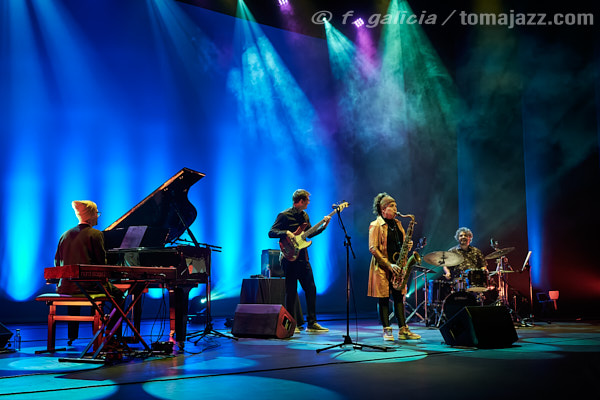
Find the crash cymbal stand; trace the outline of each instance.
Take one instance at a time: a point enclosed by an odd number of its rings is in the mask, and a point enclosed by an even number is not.
[[[504,305],[510,308],[510,303],[508,297],[508,285],[505,278],[504,271],[504,257],[500,257],[496,259],[496,272],[498,276],[498,296],[497,305]]]
[[[514,306],[511,302],[509,298],[509,285],[506,276],[507,272],[514,272],[506,269],[511,267],[505,262],[507,259],[504,255],[495,260],[497,265],[496,271],[498,275],[498,300],[495,305],[502,305],[506,307],[509,311],[514,322],[524,326],[525,324],[521,319],[517,312],[516,295],[514,298]]]
[[[529,294],[530,310],[529,317],[523,318],[521,322],[527,326],[535,326],[534,322],[533,307],[533,291],[532,287],[531,268],[529,262],[532,253],[530,250],[527,255],[523,265],[520,272],[527,270],[528,272]]]
[[[439,328],[442,322],[443,316],[444,318],[444,311],[445,299],[443,299],[440,306],[437,309],[437,318],[434,324],[435,328]],[[445,264],[440,264],[440,268],[441,266],[443,270],[447,268]],[[454,289],[452,288],[451,292],[454,292]],[[452,287],[454,286],[453,282],[452,284],[451,283]]]
[[[418,322],[424,322],[427,327],[428,323],[428,307],[429,303],[428,298],[428,279],[427,275],[430,270],[423,268],[423,272],[419,275],[415,270],[415,275],[413,279],[414,284],[414,288],[415,300],[416,307],[406,319],[406,322],[408,322],[416,315],[421,320]],[[423,287],[424,295],[424,300],[420,303],[418,303],[418,281],[422,276],[424,281]],[[420,307],[423,307],[423,315],[419,314],[418,311]],[[413,268],[417,269],[420,267],[416,266]]]

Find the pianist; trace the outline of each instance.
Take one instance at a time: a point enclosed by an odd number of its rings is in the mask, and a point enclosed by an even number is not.
[[[103,233],[93,228],[98,222],[99,212],[95,203],[88,200],[73,201],[72,206],[79,222],[77,226],[65,232],[60,238],[55,256],[55,266],[75,264],[91,264],[102,265],[106,264],[106,254]],[[81,294],[76,284],[66,279],[61,279],[57,285],[56,292],[62,294]],[[79,323],[75,321],[69,321],[68,328],[69,345],[78,337]],[[92,282],[81,282],[82,287],[89,293],[99,293],[100,289]],[[80,315],[80,306],[68,306],[68,315]],[[110,284],[108,288],[112,294],[121,298],[123,294],[119,289]]]
[[[103,233],[93,227],[97,225],[99,214],[96,203],[88,200],[81,201],[73,201],[72,205],[79,223],[76,227],[72,228],[64,233],[60,238],[55,257],[55,266],[75,264],[89,264],[102,265],[106,264],[106,251],[104,245],[104,240]],[[57,286],[57,293],[66,294],[80,293],[79,289],[74,283],[61,278]],[[81,282],[82,286],[87,290],[92,290],[97,289],[94,283],[89,283]]]

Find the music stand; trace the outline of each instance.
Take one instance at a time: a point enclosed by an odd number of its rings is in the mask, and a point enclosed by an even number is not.
[[[346,345],[352,345],[354,349],[362,350],[363,347],[371,348],[377,350],[388,351],[390,348],[383,346],[378,346],[362,344],[357,342],[353,342],[349,332],[349,315],[350,293],[350,276],[349,253],[352,249],[353,258],[356,258],[350,242],[350,237],[346,230],[341,217],[339,207],[337,213],[339,222],[345,236],[344,245],[346,248],[346,334],[342,343],[329,346],[316,350],[316,353],[337,347],[342,347]]]

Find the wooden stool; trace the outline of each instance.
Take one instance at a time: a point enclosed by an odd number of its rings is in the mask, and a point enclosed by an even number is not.
[[[88,321],[92,322],[92,336],[102,328],[102,316],[96,308],[92,308],[93,315],[85,316],[81,315],[79,316],[61,315],[57,314],[57,306],[82,306],[93,307],[94,303],[102,311],[104,304],[109,299],[103,294],[93,294],[89,296],[93,299],[93,303],[87,298],[82,294],[71,295],[52,293],[47,293],[37,297],[35,301],[44,301],[49,306],[48,323],[47,349],[42,351],[36,351],[36,354],[48,352],[51,353],[64,349],[56,349],[55,345],[56,333],[56,321],[75,321],[84,322]],[[94,342],[94,351],[101,341],[101,335]]]

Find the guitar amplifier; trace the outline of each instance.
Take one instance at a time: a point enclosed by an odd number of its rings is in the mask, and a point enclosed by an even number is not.
[[[266,277],[284,277],[285,275],[280,263],[279,259],[280,255],[280,250],[270,249],[262,250],[261,259],[261,274]]]

